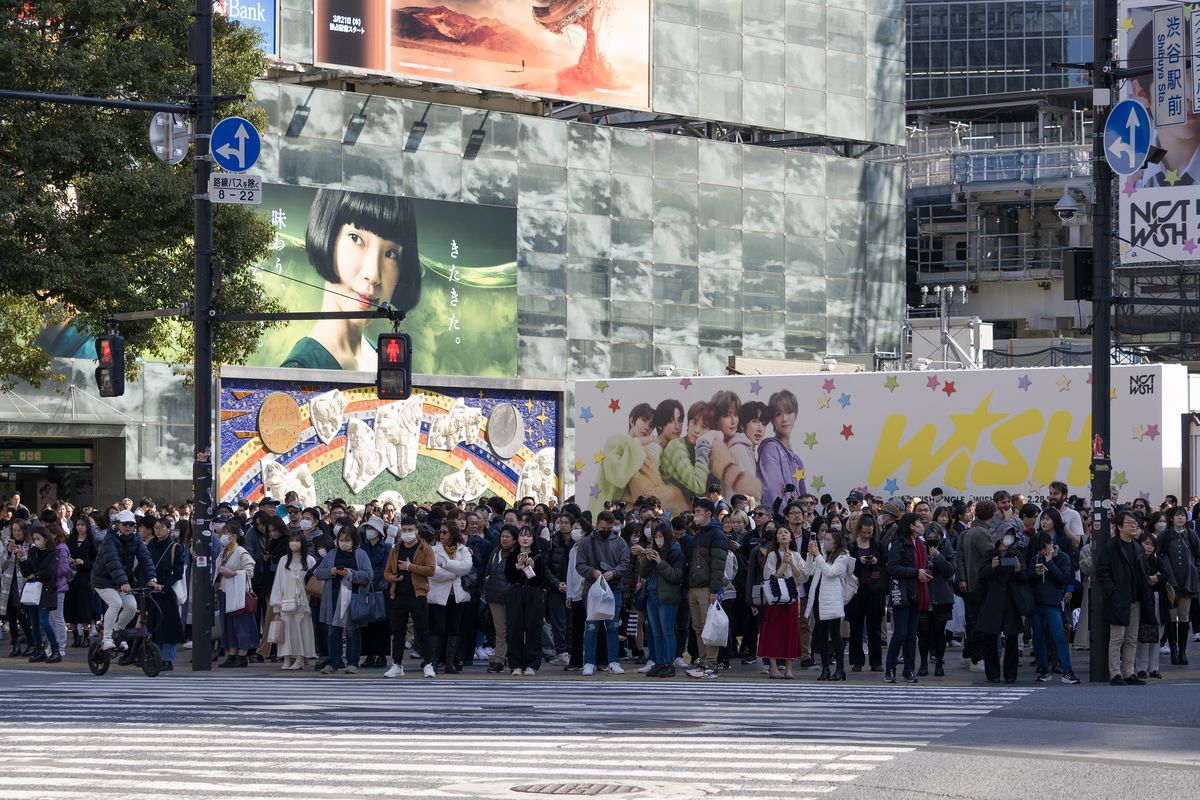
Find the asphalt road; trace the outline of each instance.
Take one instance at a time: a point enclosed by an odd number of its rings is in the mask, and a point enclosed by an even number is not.
[[[353,677],[282,673],[266,664],[244,670],[182,671],[149,680],[133,669],[115,669],[99,679],[69,663],[57,669],[0,661],[0,800],[309,798],[327,800],[391,797],[474,798],[602,797],[625,798],[985,798],[1061,796],[1192,800],[1200,789],[1200,669],[1172,670],[1168,680],[1144,687],[1037,685],[1028,672],[1016,687],[986,685],[964,669],[942,685],[886,686],[869,672],[844,685],[819,684],[809,672],[794,682],[764,680],[748,668],[714,681],[652,681],[632,673],[588,679],[556,671],[529,678],[467,676],[429,681],[413,674],[391,681],[366,672]]]

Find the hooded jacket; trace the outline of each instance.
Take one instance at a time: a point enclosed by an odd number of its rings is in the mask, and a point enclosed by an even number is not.
[[[613,576],[609,582],[611,587],[619,587],[630,567],[630,551],[628,545],[620,534],[614,530],[607,533],[595,529],[591,534],[580,541],[577,546],[576,570],[583,579],[582,591],[585,598],[595,580],[594,571],[603,573],[611,571]]]

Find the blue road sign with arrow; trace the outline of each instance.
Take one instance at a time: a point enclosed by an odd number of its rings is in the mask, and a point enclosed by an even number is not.
[[[256,163],[261,151],[261,141],[259,133],[249,121],[240,117],[228,117],[218,122],[212,131],[210,142],[210,153],[214,162],[224,170],[232,172],[242,172],[248,170]]]
[[[1151,121],[1146,109],[1139,101],[1128,99],[1117,104],[1108,115],[1104,130],[1104,151],[1107,162],[1114,172],[1121,175],[1130,175],[1140,170],[1148,155],[1153,134]]]

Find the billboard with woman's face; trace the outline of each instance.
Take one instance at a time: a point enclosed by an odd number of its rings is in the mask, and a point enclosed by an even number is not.
[[[267,185],[262,208],[276,232],[270,256],[257,273],[264,290],[292,312],[357,312],[389,304],[407,315],[400,329],[413,337],[413,371],[423,374],[513,377],[516,373],[516,209],[355,192],[338,189]],[[392,329],[385,319],[295,321],[267,332],[251,366],[375,371],[377,335]]]

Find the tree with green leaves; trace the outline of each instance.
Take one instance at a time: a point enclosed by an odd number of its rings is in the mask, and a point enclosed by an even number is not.
[[[160,163],[149,149],[149,113],[0,99],[0,387],[24,380],[36,385],[56,378],[50,356],[33,344],[43,327],[73,324],[95,335],[103,332],[108,313],[176,307],[192,299],[194,276],[192,248],[194,176],[190,157],[174,167]],[[185,102],[194,90],[194,67],[188,63],[188,37],[193,0],[23,0],[0,7],[0,84],[2,88],[144,101]],[[217,206],[214,215],[214,254],[224,279],[214,302],[219,310],[253,312],[281,310],[261,293],[254,267],[267,253],[273,234],[267,220],[242,206]],[[215,94],[247,96],[264,67],[256,32],[218,15],[214,20]],[[191,361],[192,327],[177,318],[122,325],[128,360]],[[213,338],[217,363],[241,363],[257,348],[262,325],[217,325]],[[262,127],[265,115],[244,101],[219,106],[218,117],[239,113]]]

